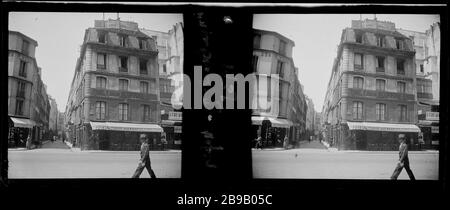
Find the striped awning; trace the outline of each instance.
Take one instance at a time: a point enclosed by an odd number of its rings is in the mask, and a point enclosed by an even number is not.
[[[33,121],[29,119],[20,118],[10,117],[13,123],[14,123],[14,127],[31,128],[37,124]]]
[[[163,132],[163,128],[156,124],[148,124],[128,123],[108,122],[90,122],[91,126],[92,126],[92,130],[106,130],[119,131],[140,132]]]
[[[418,126],[413,124],[402,124],[384,123],[364,122],[347,122],[347,126],[348,125],[350,130],[361,130],[376,131],[397,132],[420,132],[420,130]]]

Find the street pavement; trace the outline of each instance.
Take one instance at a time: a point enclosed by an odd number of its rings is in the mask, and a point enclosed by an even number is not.
[[[314,141],[310,143],[302,142],[299,149],[282,150],[284,149],[269,149],[259,150],[253,149],[252,153],[253,161],[253,174],[255,178],[278,178],[301,179],[389,179],[396,166],[398,159],[398,151],[334,151],[326,148],[318,141]],[[437,151],[409,151],[410,166],[417,180],[438,180],[439,154]],[[405,170],[403,170],[398,179],[409,179]]]
[[[9,162],[8,175],[9,179],[22,178],[130,178],[137,167],[140,156],[138,151],[80,151],[76,152],[68,146],[60,141],[52,142],[48,141],[41,148],[32,150],[18,149],[12,149],[8,150],[8,158]],[[150,151],[152,167],[155,173],[158,178],[181,178],[181,151],[173,150],[168,151]],[[151,178],[145,169],[140,176],[142,178]]]

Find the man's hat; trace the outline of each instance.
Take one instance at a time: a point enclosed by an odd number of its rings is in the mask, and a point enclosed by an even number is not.
[[[140,134],[140,138],[147,138],[147,135],[145,134]]]
[[[405,138],[405,134],[400,134],[399,133],[398,138]]]

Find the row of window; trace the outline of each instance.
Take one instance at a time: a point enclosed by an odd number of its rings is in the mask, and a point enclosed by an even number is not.
[[[286,55],[287,53],[286,54],[286,49],[287,43],[285,41],[281,40],[280,40],[279,44],[278,53],[283,54],[281,55]],[[253,45],[255,49],[260,49],[261,41],[261,35],[259,34],[257,34],[254,36],[253,43],[254,41]]]
[[[380,47],[386,47],[386,41],[385,36],[381,35],[376,35],[377,46]],[[405,44],[403,39],[395,38],[396,49],[403,50],[405,49]],[[363,32],[356,32],[355,35],[356,42],[359,43],[364,44],[363,41]]]
[[[355,53],[354,56],[354,66],[355,70],[360,70],[364,69],[364,54],[359,53]],[[385,57],[381,56],[375,56],[375,60],[376,70],[378,72],[385,72]],[[396,59],[396,64],[397,74],[400,75],[405,75],[405,60],[403,59]]]
[[[280,78],[284,78],[284,72],[283,70],[284,66],[284,62],[278,59],[276,69],[276,74],[278,74]],[[252,63],[253,72],[257,72],[258,68],[258,64],[259,56],[253,54]]]
[[[103,53],[97,53],[97,69],[106,69],[107,59],[107,54]],[[118,58],[119,64],[119,72],[128,72],[128,57],[126,56],[119,56],[119,60]],[[147,66],[148,60],[144,59],[139,59],[139,71],[141,75],[148,75],[148,71]]]
[[[95,116],[97,120],[105,120],[106,118],[106,107],[107,105],[105,101],[97,101],[95,105]],[[120,103],[118,107],[119,120],[130,120],[129,115],[131,112],[127,103]],[[141,120],[144,121],[150,121],[151,119],[151,110],[149,105],[141,105],[141,109],[143,114]]]
[[[362,77],[353,77],[353,88],[360,89],[364,89],[364,78]],[[382,79],[376,79],[376,90],[379,91],[385,91],[386,83],[386,81]],[[406,91],[406,83],[402,81],[397,81],[397,92],[400,93],[405,93]]]
[[[119,42],[119,46],[126,47],[130,47],[130,44],[128,40],[128,36],[125,34],[118,34]],[[104,31],[98,31],[98,42],[101,43],[107,44],[108,42],[108,32]],[[146,40],[146,38],[136,38],[138,39],[139,49],[143,49],[144,50],[149,49],[148,44]]]
[[[96,78],[96,88],[103,89],[107,89],[107,79],[106,77],[98,76]],[[119,90],[122,91],[128,91],[129,89],[129,81],[126,79],[119,79]],[[149,92],[149,82],[145,81],[140,81],[140,92],[148,94]]]
[[[358,101],[354,101],[353,104],[353,119],[360,120],[364,119],[363,118],[363,102]],[[381,103],[377,103],[375,107],[376,115],[376,119],[382,121],[386,120],[386,114],[387,116],[386,108],[386,104]],[[399,120],[400,121],[402,122],[407,121],[407,106],[405,105],[398,105],[398,110],[400,111]]]

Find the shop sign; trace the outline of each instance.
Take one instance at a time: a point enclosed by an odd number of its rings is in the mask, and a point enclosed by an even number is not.
[[[171,120],[180,120],[181,122],[182,118],[182,112],[170,111],[169,114],[168,119]]]
[[[439,121],[439,112],[426,112],[426,120],[434,120]]]
[[[432,133],[439,133],[439,126],[433,126],[431,127],[432,129]]]
[[[181,127],[183,126],[174,126],[174,133],[182,133],[182,128]]]

